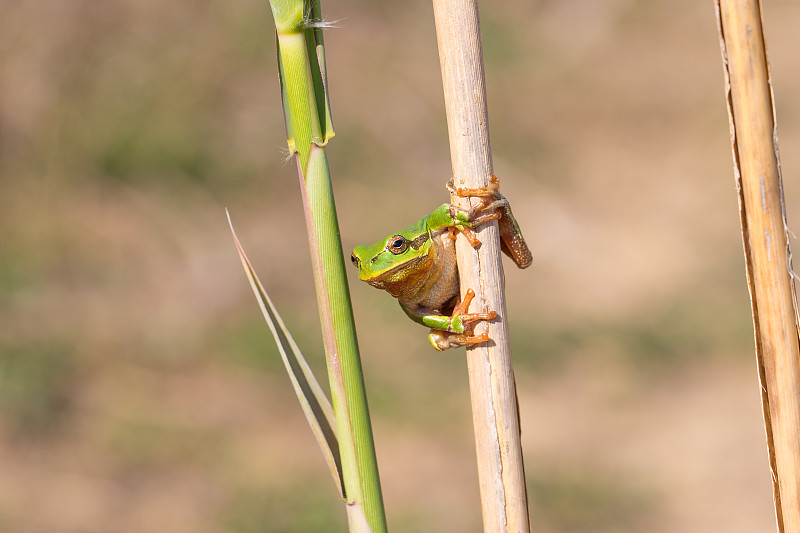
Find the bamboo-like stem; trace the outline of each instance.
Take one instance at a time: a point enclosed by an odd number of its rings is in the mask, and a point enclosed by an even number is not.
[[[498,318],[487,325],[491,342],[466,349],[467,357],[484,528],[484,532],[526,532],[530,531],[515,385],[508,336],[502,265],[500,261],[500,244],[497,223],[481,225],[478,236],[482,244],[476,251],[460,236],[457,243],[458,264],[462,297],[469,287],[477,293],[472,308],[497,310]],[[433,0],[434,11],[445,98],[454,182],[456,187],[485,187],[492,172],[481,41],[477,4],[475,0]],[[469,200],[453,196],[450,201],[469,208]]]
[[[328,102],[322,31],[318,25],[320,8],[318,0],[271,0],[270,4],[276,25],[282,93],[287,129],[287,142],[296,159],[304,208],[332,397],[344,487],[340,487],[346,501],[350,532],[381,533],[387,529],[366,395],[349,293],[330,173],[324,146],[333,135]]]
[[[798,319],[776,135],[773,98],[759,0],[716,0],[724,68],[735,172],[739,194],[739,202],[748,282],[755,328],[756,351],[778,529],[782,533],[800,533],[800,349],[798,339]]]

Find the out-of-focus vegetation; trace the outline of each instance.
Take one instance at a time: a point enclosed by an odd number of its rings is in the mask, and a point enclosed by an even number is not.
[[[0,475],[0,529],[14,531],[107,532],[204,532],[343,531],[341,507],[253,300],[225,224],[226,205],[261,277],[308,357],[321,346],[295,169],[286,165],[271,16],[266,2],[34,1],[7,3],[0,18]],[[531,270],[506,272],[534,531],[744,532],[769,530],[774,522],[745,285],[715,21],[710,3],[579,1],[484,4],[482,14],[495,169],[536,258]],[[428,4],[346,1],[322,5],[326,18],[340,21],[325,37],[336,136],[329,149],[344,243],[348,249],[405,226],[446,199],[449,158],[432,15]],[[437,354],[389,297],[350,278],[390,527],[408,531],[476,531],[480,518],[463,353]],[[790,227],[799,216],[798,174],[797,27],[800,11],[792,1],[764,6],[772,62]]]

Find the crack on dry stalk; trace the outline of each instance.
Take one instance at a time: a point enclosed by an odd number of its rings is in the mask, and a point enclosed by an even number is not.
[[[502,514],[503,530],[506,530],[507,522],[508,496],[503,483],[503,471],[504,467],[503,460],[503,455],[499,436],[501,432],[498,429],[498,421],[497,410],[495,406],[495,390],[493,386],[492,387],[494,370],[492,366],[488,348],[479,348],[484,356],[485,364],[488,370],[485,372],[489,397],[488,407],[491,416],[492,442],[492,448],[497,457],[500,471],[497,479],[498,483],[496,488],[502,496],[504,511]]]

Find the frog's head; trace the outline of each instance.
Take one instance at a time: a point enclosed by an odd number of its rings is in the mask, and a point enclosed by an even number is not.
[[[421,230],[416,225],[401,232],[394,234],[371,246],[357,246],[352,253],[351,260],[358,270],[359,279],[379,288],[385,289],[393,294],[393,288],[400,284],[407,283],[426,271],[429,267],[432,260],[430,234],[425,230]]]

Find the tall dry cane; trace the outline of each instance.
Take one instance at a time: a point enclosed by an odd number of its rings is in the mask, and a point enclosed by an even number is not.
[[[756,351],[778,529],[782,533],[800,533],[800,344],[798,340],[798,318],[778,152],[773,98],[759,0],[715,0],[721,40],[735,172],[739,194],[740,217],[755,331]]]
[[[462,297],[468,288],[476,292],[474,307],[498,311],[498,318],[488,324],[488,334],[493,342],[467,348],[467,358],[484,528],[485,532],[526,532],[530,530],[515,384],[511,360],[506,313],[503,272],[500,257],[500,243],[497,224],[493,222],[478,229],[481,246],[475,251],[463,237],[457,239],[457,255]],[[481,40],[476,0],[433,0],[434,13],[445,97],[454,185],[458,187],[475,188],[487,186],[492,169]],[[453,196],[450,200],[463,208],[469,208],[469,199]]]

